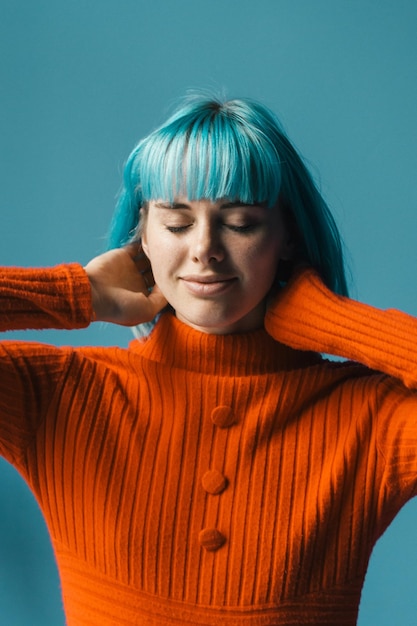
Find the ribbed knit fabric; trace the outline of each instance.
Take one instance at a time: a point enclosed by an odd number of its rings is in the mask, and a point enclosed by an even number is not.
[[[363,579],[372,547],[402,505],[417,492],[417,441],[416,396],[399,381],[356,364],[327,362],[313,352],[297,351],[276,341],[262,329],[251,333],[221,336],[200,333],[165,313],[147,342],[134,341],[128,350],[113,348],[62,348],[6,341],[0,345],[0,452],[21,471],[37,497],[49,527],[61,577],[68,626],[153,625],[350,625],[355,624]],[[391,360],[388,333],[401,334],[393,314],[372,310],[366,330],[352,313],[344,317],[343,309],[362,305],[335,299],[308,272],[279,300],[267,317],[268,332],[301,346],[329,352],[332,318],[346,328],[343,350],[355,346],[372,366],[374,340],[379,370],[393,367],[378,359],[382,349],[381,332],[386,326],[387,356]],[[16,314],[9,303],[0,323],[20,328],[35,321],[66,326],[85,325],[91,316],[88,282],[80,267],[34,272],[39,287],[34,293],[30,272],[3,271],[3,294],[15,293]],[[396,347],[396,369],[408,383],[415,384],[408,346]],[[306,294],[314,299],[314,311],[321,310],[322,327],[313,317],[306,334],[307,310],[303,304]],[[281,327],[281,309],[291,316],[300,305],[304,315]],[[48,312],[51,293],[60,313]],[[410,320],[409,342],[417,339]]]
[[[295,348],[305,350],[315,350],[352,359],[401,379],[408,386],[414,389],[417,385],[417,352],[415,346],[415,339],[417,335],[417,320],[411,316],[396,310],[383,312],[370,306],[336,295],[328,290],[313,270],[304,270],[293,282],[291,289],[283,291],[278,297],[276,305],[271,307],[266,315],[265,326],[272,336]]]
[[[91,290],[83,268],[77,264],[59,265],[50,269],[0,268],[0,330],[37,329],[47,328],[70,329],[87,327],[92,319]]]

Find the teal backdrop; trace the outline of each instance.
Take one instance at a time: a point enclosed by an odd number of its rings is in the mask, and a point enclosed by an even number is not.
[[[0,0],[0,264],[39,266],[74,260],[83,263],[101,251],[120,182],[123,162],[137,140],[166,117],[176,100],[189,89],[205,89],[230,96],[250,96],[267,104],[279,114],[292,139],[311,164],[342,230],[349,253],[353,296],[378,307],[397,307],[417,316],[417,114],[417,2],[411,0],[209,0]],[[17,473],[2,460],[0,470],[0,624],[15,626],[64,625],[59,582],[47,533],[36,503]],[[363,593],[359,621],[360,626],[416,625],[417,539],[417,504],[413,501],[406,506],[375,549]],[[11,333],[7,336],[65,344],[126,344],[132,339],[128,330],[97,324],[84,331]]]

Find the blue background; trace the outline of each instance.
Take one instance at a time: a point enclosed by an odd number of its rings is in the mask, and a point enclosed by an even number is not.
[[[100,251],[120,183],[122,164],[136,141],[163,119],[186,89],[204,88],[230,96],[249,96],[263,101],[279,114],[293,141],[308,159],[337,218],[349,250],[355,297],[379,307],[396,307],[417,315],[416,270],[417,184],[417,3],[413,0],[96,0],[2,0],[0,6],[0,179],[0,264],[46,265],[75,260],[83,263]],[[2,461],[0,467],[0,623],[9,626],[63,624],[58,578],[43,521],[30,493],[12,468]],[[409,503],[376,547],[366,583],[359,617],[359,625],[417,624],[416,502]],[[26,337],[61,344],[127,344],[131,337],[128,330],[97,324],[86,331],[27,333]]]

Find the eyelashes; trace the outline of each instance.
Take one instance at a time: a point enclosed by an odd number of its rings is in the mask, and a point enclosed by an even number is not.
[[[185,232],[185,230],[190,226],[186,225],[188,226],[165,226],[165,227],[169,232],[174,233],[178,233]]]
[[[227,224],[228,223],[221,224],[221,227],[225,228],[233,232],[244,234],[250,233],[256,230],[260,227],[260,223],[254,223],[250,222],[252,223],[242,224],[243,225]],[[183,233],[193,225],[191,224],[184,225],[166,225],[165,228],[170,232],[176,234]]]
[[[249,233],[254,231],[257,230],[260,225],[259,224],[251,223],[247,223],[249,224],[239,225],[226,224],[225,227],[235,232],[242,233]]]

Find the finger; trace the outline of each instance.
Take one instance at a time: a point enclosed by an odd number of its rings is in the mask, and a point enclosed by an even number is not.
[[[155,284],[147,299],[152,303],[152,305],[155,311],[155,315],[165,307],[169,303],[165,297],[158,286]]]
[[[143,248],[140,240],[135,240],[131,242],[124,245],[123,249],[129,253],[133,260],[138,261],[144,258],[147,258]]]
[[[154,291],[145,297],[144,294],[130,294],[130,296],[125,303],[123,316],[120,318],[119,323],[130,326],[152,321],[159,312],[167,305],[167,301],[158,288],[154,288]]]
[[[153,286],[155,283],[151,267],[150,266],[140,271],[141,275],[143,279],[147,289],[150,290]]]
[[[149,260],[144,251],[140,240],[136,240],[131,242],[124,245],[121,249],[128,254],[135,264],[139,270],[150,266]]]
[[[148,271],[152,268],[150,262],[148,258],[141,248],[137,255],[133,258],[133,260],[138,270],[142,272],[143,271]]]

